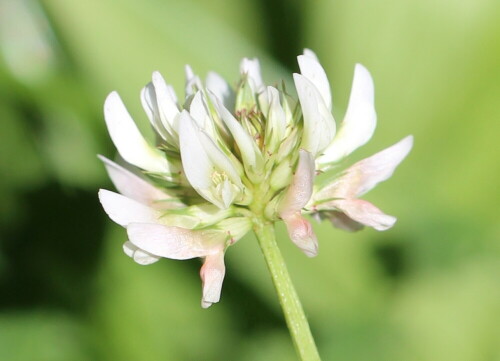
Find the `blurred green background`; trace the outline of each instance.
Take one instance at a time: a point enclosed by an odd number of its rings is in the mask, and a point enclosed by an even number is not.
[[[185,0],[181,2],[153,0],[0,0],[0,361],[173,360],[295,360],[295,355],[263,260],[253,236],[245,238],[226,252],[227,272],[221,302],[207,310],[200,309],[199,261],[163,261],[147,267],[138,266],[121,252],[126,233],[106,217],[97,200],[97,188],[113,189],[96,154],[115,155],[104,127],[102,103],[108,92],[117,89],[143,130],[148,124],[140,106],[139,91],[156,69],[182,94],[184,64],[188,63],[201,75],[213,69],[235,83],[241,57],[260,57],[267,82],[291,78],[291,71],[298,71],[295,58],[306,46],[316,51],[332,83],[336,118],[340,120],[348,100],[354,64],[359,61],[369,68],[375,80],[379,124],[373,141],[354,154],[353,160],[370,155],[409,134],[415,134],[415,148],[393,177],[366,197],[399,220],[393,229],[380,233],[370,229],[357,233],[344,233],[325,223],[314,225],[320,240],[320,255],[308,260],[287,239],[282,226],[278,227],[281,244],[324,360],[375,361],[500,361],[500,145],[500,2],[496,0],[351,0],[305,2],[278,0]]]

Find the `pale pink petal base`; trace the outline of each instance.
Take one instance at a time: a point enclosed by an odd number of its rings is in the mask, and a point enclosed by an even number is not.
[[[300,211],[292,214],[288,214],[282,217],[287,229],[290,238],[293,242],[296,245],[309,257],[315,257],[318,252],[318,243],[317,238],[312,228],[311,223],[302,216],[301,217]]]
[[[206,256],[204,263],[200,271],[200,275],[202,283],[203,294],[201,304],[203,308],[208,308],[214,303],[219,302],[220,298],[223,280],[225,275],[224,252],[222,251]]]

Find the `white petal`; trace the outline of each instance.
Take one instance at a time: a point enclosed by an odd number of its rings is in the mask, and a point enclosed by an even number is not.
[[[201,90],[196,92],[190,104],[189,112],[191,116],[196,122],[198,126],[202,129],[207,130],[207,126],[211,121],[209,113],[205,103],[203,99],[203,94]]]
[[[125,227],[131,223],[137,222],[152,223],[157,223],[161,215],[161,213],[150,207],[117,193],[102,189],[100,189],[98,195],[101,203],[105,211],[114,222]]]
[[[226,81],[218,74],[214,72],[208,72],[206,80],[206,86],[207,90],[214,94],[217,98],[221,100],[226,108],[230,109],[234,109],[235,103],[235,93]]]
[[[328,110],[331,112],[332,108],[332,99],[329,82],[325,72],[323,68],[318,61],[316,56],[311,56],[309,52],[307,54],[301,55],[297,57],[300,70],[301,74],[311,81],[317,89],[321,95]]]
[[[315,86],[306,78],[299,74],[294,74],[294,80],[302,110],[304,121],[303,136],[301,148],[305,149],[315,156],[324,150],[331,142],[335,134],[335,122],[331,113],[327,108],[323,99]]]
[[[177,118],[180,112],[174,98],[172,96],[172,91],[166,83],[164,79],[158,71],[154,71],[152,75],[152,80],[156,94],[156,98],[158,103],[158,107],[162,123],[165,128],[170,134],[178,132],[178,120]]]
[[[287,228],[288,233],[291,240],[309,257],[313,257],[317,255],[318,249],[318,243],[317,238],[315,234],[309,221],[301,216],[300,212],[297,212],[293,214],[287,214],[283,219]]]
[[[356,163],[345,171],[343,175],[334,182],[318,192],[314,199],[319,200],[323,198],[356,198],[363,195],[373,188],[379,183],[384,181],[391,177],[396,168],[408,154],[412,147],[413,143],[413,136],[407,136],[399,142],[372,156]]]
[[[279,209],[279,213],[282,218],[296,213],[301,211],[303,207],[307,204],[312,194],[315,168],[314,163],[314,159],[310,153],[301,149],[299,152],[299,159],[296,171],[292,178],[292,182],[285,194],[283,199],[280,204]]]
[[[224,206],[225,210],[226,209],[231,205],[234,200],[236,195],[231,186],[230,182],[228,180],[224,180],[222,184],[222,199]]]
[[[272,138],[275,143],[280,144],[284,138],[286,126],[286,115],[284,110],[280,102],[280,96],[279,92],[276,88],[269,86],[267,89],[267,94],[269,101],[269,112],[267,113],[267,117],[268,121],[266,125],[266,141],[272,134]]]
[[[241,179],[235,167],[231,161],[214,142],[204,131],[199,131],[199,137],[200,141],[212,164],[214,168],[226,174],[233,184],[239,187],[242,187]]]
[[[206,237],[206,232],[202,231],[196,231],[178,227],[166,226],[157,224],[137,223],[132,223],[127,228],[129,239],[134,245],[143,250],[157,256],[173,259],[181,260],[205,256],[215,252],[223,246],[225,239],[223,233],[219,239],[214,240]]]
[[[155,201],[170,199],[171,197],[142,178],[112,161],[100,155],[99,158],[103,162],[112,181],[118,191],[125,196],[149,206],[154,206]],[[181,206],[180,202],[163,202],[167,206],[171,205],[172,207]]]
[[[192,69],[189,65],[186,65],[185,67],[186,83],[185,88],[186,94],[186,98],[192,95],[197,92],[197,91],[202,89],[202,86],[201,81],[197,75],[195,75]]]
[[[160,260],[160,258],[140,249],[134,245],[129,241],[128,241],[123,244],[123,250],[129,257],[133,258],[135,262],[141,265],[148,265],[156,262]]]
[[[240,65],[240,72],[242,75],[246,74],[251,83],[253,87],[254,92],[259,92],[264,86],[261,74],[260,64],[257,58],[252,59],[244,58]]]
[[[379,231],[387,230],[393,226],[397,220],[395,217],[385,214],[371,203],[360,199],[348,199],[344,200],[336,200],[331,204],[346,214],[351,219],[362,224],[373,228]]]
[[[180,118],[179,136],[180,142],[180,150],[183,167],[187,178],[191,185],[196,189],[204,189],[209,187],[213,184],[211,178],[213,171],[213,166],[199,139],[199,129],[194,123],[194,121],[186,111],[182,111]]]
[[[112,140],[121,156],[129,163],[148,171],[162,173],[170,173],[170,166],[163,152],[149,145],[142,136],[119,96],[116,92],[112,92],[107,98],[105,102],[104,109],[105,118],[109,133]]]
[[[151,124],[155,130],[161,137],[164,140],[170,139],[169,136],[169,132],[165,128],[162,122],[159,110],[153,83],[149,82],[143,89],[142,88],[140,97],[143,108],[146,113]]]
[[[347,156],[356,149],[365,144],[373,135],[376,125],[377,118],[374,103],[374,87],[372,78],[367,69],[360,64],[356,64],[352,88],[347,111],[342,124],[331,145],[325,151],[323,156],[318,159],[318,163],[323,164],[336,162]]]
[[[223,280],[225,275],[224,252],[220,250],[220,252],[207,256],[200,271],[200,276],[202,280],[202,287],[203,291],[202,302],[201,304],[203,308],[208,308],[214,303],[219,303]]]
[[[123,245],[123,249],[125,254],[130,257],[133,257],[134,252],[138,249],[138,248],[129,241],[126,241]]]
[[[317,56],[312,50],[305,48],[303,52],[303,55],[311,58],[317,61],[318,63],[319,61],[319,60]]]

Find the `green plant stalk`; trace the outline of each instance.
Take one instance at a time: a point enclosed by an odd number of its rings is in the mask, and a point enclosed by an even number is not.
[[[272,278],[285,318],[290,333],[296,350],[302,361],[319,361],[320,359],[309,325],[296,291],[292,282],[282,255],[276,241],[274,226],[272,222],[259,219],[254,219],[254,231],[258,240]]]

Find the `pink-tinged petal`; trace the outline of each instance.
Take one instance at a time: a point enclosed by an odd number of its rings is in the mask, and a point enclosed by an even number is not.
[[[218,233],[200,230],[198,231],[178,227],[159,225],[161,224],[133,223],[127,227],[128,238],[134,245],[143,250],[154,255],[167,258],[181,260],[205,256],[213,253],[223,245],[224,245],[226,237],[222,232]]]
[[[333,226],[340,229],[351,232],[355,232],[360,230],[364,228],[364,225],[351,219],[345,214],[341,212],[335,211],[327,211],[323,212],[314,213],[321,218],[327,219],[331,222]]]
[[[395,223],[397,219],[394,217],[384,213],[370,202],[358,199],[351,199],[347,200],[336,200],[331,204],[354,221],[373,228],[379,231],[383,231],[392,227]]]
[[[224,252],[222,251],[206,256],[205,260],[201,269],[200,270],[200,276],[202,280],[202,289],[203,294],[201,304],[203,308],[208,308],[214,303],[219,303],[223,280],[225,275]]]
[[[312,194],[315,168],[314,160],[311,153],[301,149],[299,152],[299,159],[296,171],[293,176],[292,181],[284,196],[284,197],[279,206],[279,213],[282,218],[300,211],[308,202]]]
[[[318,243],[317,238],[312,228],[312,226],[308,220],[301,216],[300,212],[295,212],[295,213],[282,216],[283,220],[285,223],[290,239],[309,257],[313,257],[317,255],[318,249]]]
[[[129,257],[133,258],[135,262],[141,265],[148,265],[159,261],[161,257],[158,257],[140,249],[134,245],[129,241],[128,241],[123,244],[123,250]]]
[[[391,177],[396,168],[408,154],[412,147],[413,143],[413,136],[407,136],[399,142],[372,156],[356,163],[345,171],[342,176],[318,192],[315,196],[315,200],[320,200],[330,198],[356,198],[366,193],[373,188],[379,183],[384,181]]]
[[[110,177],[117,190],[123,195],[146,205],[153,207],[161,206],[163,208],[175,208],[183,205],[179,202],[168,202],[154,203],[157,201],[171,199],[171,197],[142,178],[123,167],[101,155],[98,155],[99,159],[103,162]]]
[[[165,157],[164,153],[148,144],[141,134],[119,96],[116,92],[111,92],[106,99],[104,107],[104,113],[107,126],[110,136],[118,151],[125,161],[140,168],[151,172],[164,173],[172,173],[171,166]]]
[[[161,216],[160,212],[150,207],[117,193],[102,189],[100,189],[98,195],[101,203],[105,211],[114,222],[124,227],[128,226],[131,223],[137,222],[150,223],[156,223]]]
[[[324,151],[324,155],[317,160],[319,164],[327,164],[337,162],[342,159],[367,142],[372,136],[375,130],[377,118],[374,103],[374,89],[373,80],[368,70],[360,64],[356,64],[351,93],[347,110],[343,121],[331,145]]]

